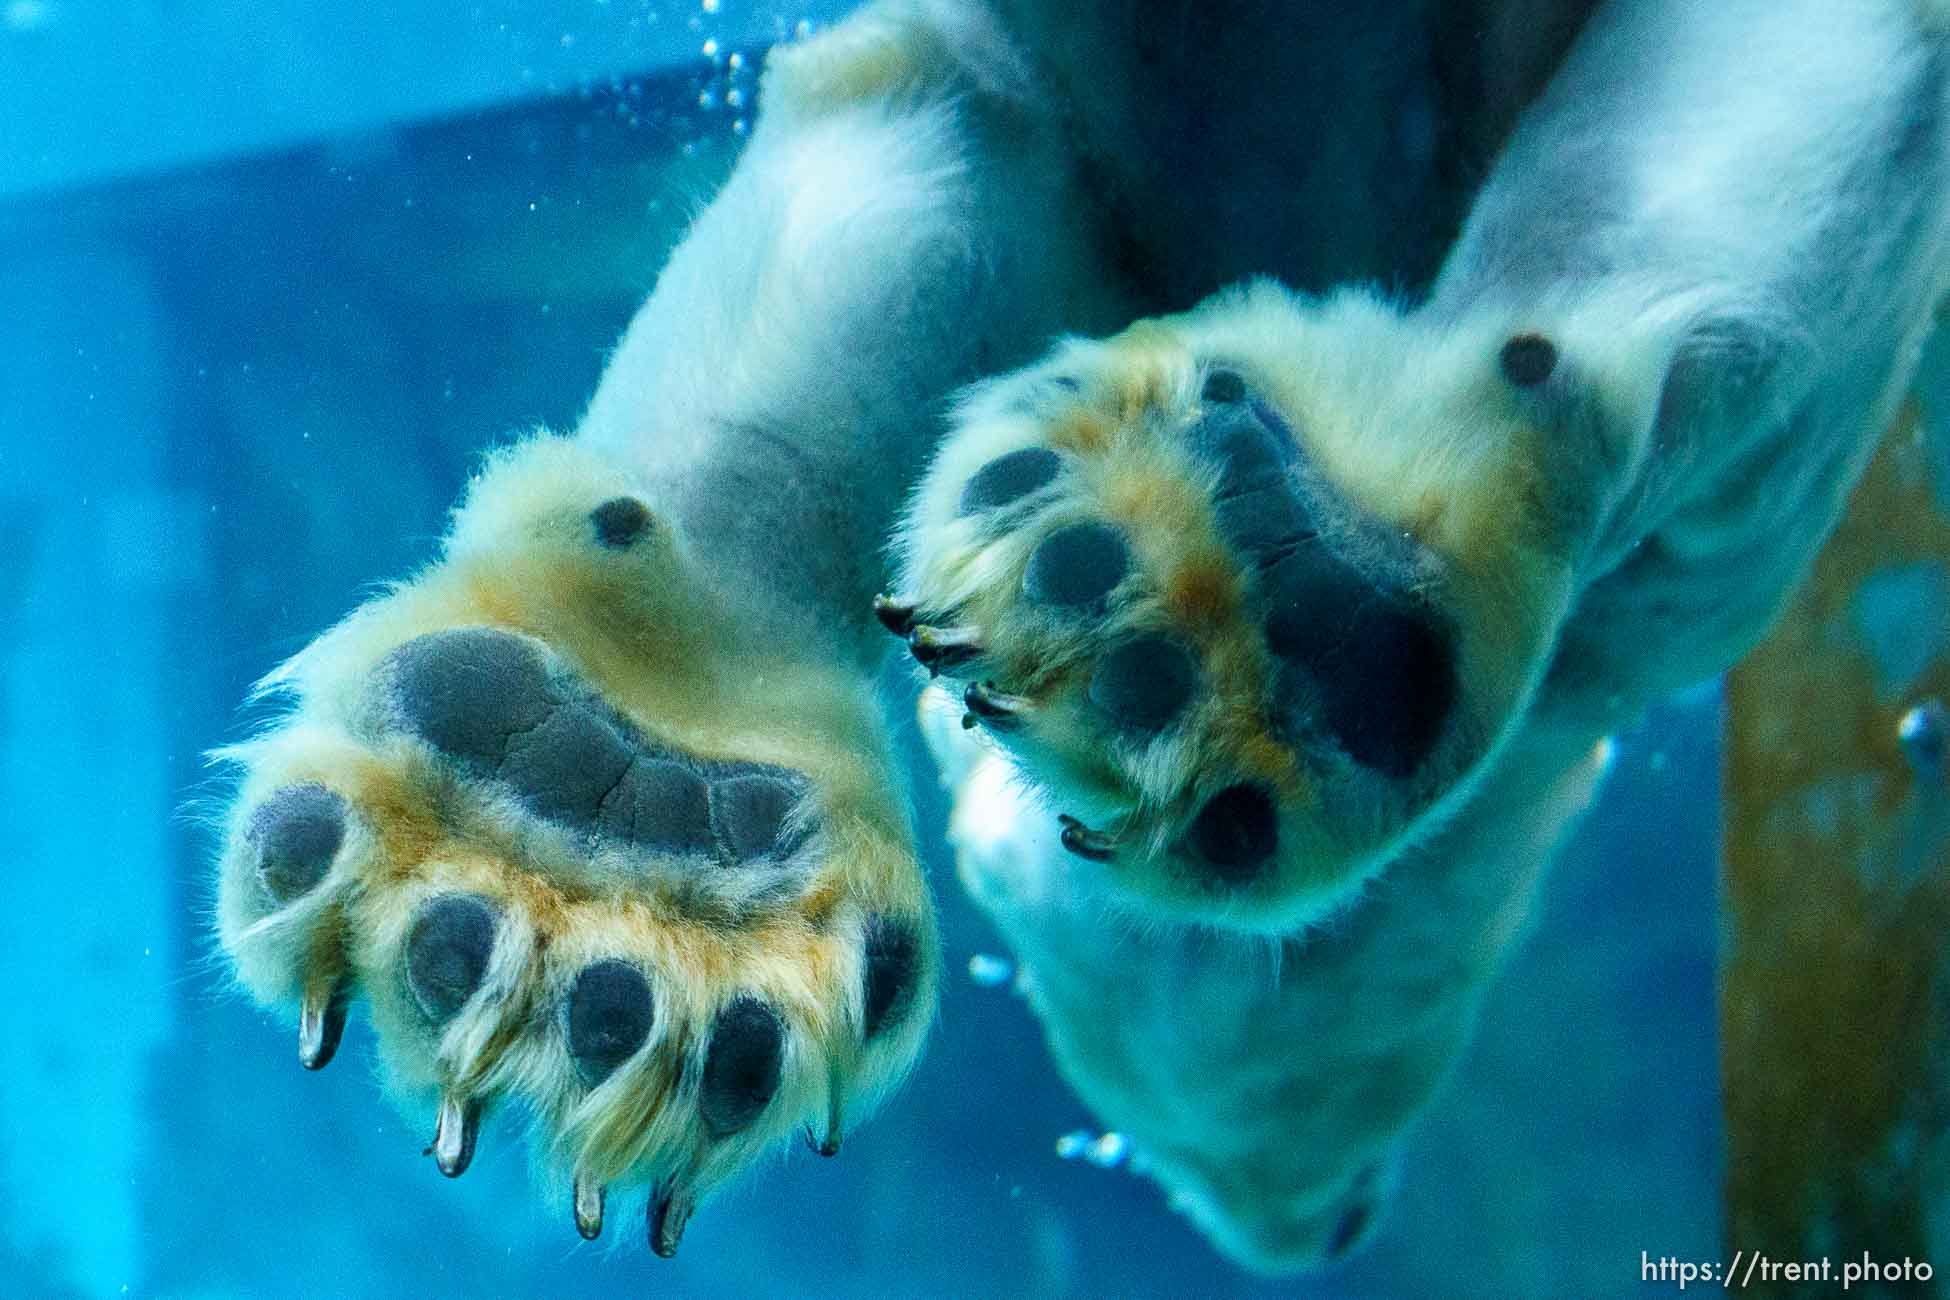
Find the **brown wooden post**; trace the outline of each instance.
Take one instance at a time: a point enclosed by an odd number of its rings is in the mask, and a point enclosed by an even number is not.
[[[1726,712],[1721,1047],[1727,1142],[1726,1249],[1777,1261],[1828,1259],[1834,1272],[1826,1284],[1753,1281],[1753,1294],[1838,1295],[1843,1264],[1925,1262],[1937,1273],[1949,1270],[1950,1158],[1950,794],[1944,783],[1950,721],[1928,703],[1950,698],[1950,484],[1939,480],[1914,407],[1901,416],[1851,500],[1847,516],[1773,634],[1728,677]],[[1938,1279],[1850,1289],[1852,1294],[1950,1295],[1950,1283]]]

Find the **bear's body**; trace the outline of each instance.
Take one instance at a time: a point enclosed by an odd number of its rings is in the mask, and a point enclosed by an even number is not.
[[[1345,7],[920,0],[876,5],[771,61],[753,140],[620,345],[574,440],[542,438],[499,456],[460,511],[443,563],[329,633],[273,679],[298,698],[291,720],[234,753],[250,768],[225,853],[222,937],[254,993],[299,1002],[306,1062],[328,1060],[348,995],[367,994],[401,1090],[439,1103],[442,1169],[464,1169],[481,1106],[514,1089],[539,1106],[591,1235],[610,1181],[648,1185],[652,1245],[670,1251],[698,1198],[800,1123],[831,1147],[919,1051],[935,972],[934,938],[871,693],[890,627],[950,690],[929,691],[925,728],[958,799],[953,826],[964,881],[1014,942],[1064,1072],[1228,1253],[1263,1270],[1295,1270],[1352,1249],[1376,1220],[1400,1134],[1448,1071],[1550,854],[1603,775],[1603,736],[1669,688],[1718,672],[1759,634],[1822,540],[1905,384],[1946,274],[1943,19],[1920,0],[1613,0],[1582,25],[1586,7],[1464,3]],[[1395,293],[1303,298],[1267,282],[1198,302],[1251,274],[1314,291],[1370,280]],[[1049,344],[1175,310],[1104,343]]]

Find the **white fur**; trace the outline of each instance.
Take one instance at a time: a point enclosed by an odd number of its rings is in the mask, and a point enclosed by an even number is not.
[[[1284,1272],[1320,1261],[1353,1207],[1382,1197],[1399,1135],[1447,1073],[1552,850],[1603,772],[1597,738],[1662,690],[1720,669],[1755,637],[1818,546],[1912,366],[1944,275],[1942,3],[1911,0],[1612,0],[1506,149],[1427,303],[1407,312],[1367,293],[1314,302],[1269,287],[1229,299],[1181,327],[1280,364],[1294,402],[1340,421],[1315,449],[1361,503],[1384,515],[1416,492],[1468,494],[1505,471],[1513,431],[1537,424],[1562,535],[1547,538],[1552,582],[1535,659],[1514,665],[1500,740],[1326,933],[1277,939],[1133,924],[1104,902],[1114,878],[1071,863],[1015,775],[935,718],[929,727],[960,797],[954,823],[963,879],[1020,949],[1060,1064],[1104,1120],[1134,1135],[1156,1174],[1223,1250],[1258,1268]],[[675,546],[762,637],[869,673],[880,646],[867,615],[902,499],[931,455],[956,386],[1027,363],[1060,331],[1105,331],[1171,283],[1114,251],[1125,215],[1187,196],[1128,191],[1142,160],[1102,156],[1143,136],[1111,130],[1080,160],[1062,98],[1081,86],[1092,112],[1134,119],[1148,109],[1102,72],[1130,52],[1023,39],[978,0],[875,4],[834,32],[775,58],[759,127],[733,178],[699,218],[617,351],[578,435],[675,529]],[[1552,335],[1567,367],[1556,396],[1511,396],[1494,369],[1499,340],[1528,329]],[[1225,222],[1225,176],[1181,183]],[[1306,263],[1289,249],[1243,249],[1268,272]],[[463,1019],[442,1050],[473,1051]],[[1108,172],[1127,189],[1100,193],[1091,177]],[[993,447],[951,450],[977,464]]]

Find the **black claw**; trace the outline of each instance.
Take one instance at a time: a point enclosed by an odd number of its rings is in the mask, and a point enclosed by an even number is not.
[[[817,1135],[812,1125],[808,1124],[803,1128],[802,1133],[807,1146],[814,1153],[825,1158],[831,1158],[839,1153],[842,1146],[836,1122],[824,1138]]]
[[[658,1257],[667,1259],[675,1256],[694,1206],[691,1198],[672,1189],[660,1189],[652,1196],[648,1210],[648,1234],[650,1247]]]
[[[443,1096],[438,1114],[434,1141],[428,1150],[433,1155],[439,1171],[448,1178],[457,1178],[466,1171],[473,1157],[477,1140],[481,1108],[478,1099],[461,1099],[450,1094]]]
[[[595,1241],[602,1232],[606,1193],[605,1187],[579,1172],[574,1179],[573,1212],[578,1233],[584,1240]]]
[[[970,715],[988,724],[994,730],[1009,730],[1018,727],[1031,704],[1026,697],[1000,692],[991,681],[972,682],[964,692],[964,703]]]
[[[918,609],[915,604],[898,600],[882,593],[874,598],[873,607],[876,618],[886,630],[896,636],[905,638],[912,627]]]
[[[1111,836],[1103,832],[1091,830],[1074,817],[1065,814],[1058,817],[1062,827],[1060,840],[1064,848],[1077,856],[1096,862],[1108,862],[1115,857],[1115,841]]]
[[[938,628],[925,624],[913,626],[907,636],[910,650],[916,660],[935,674],[979,657],[984,650],[979,630],[969,627]]]
[[[347,1018],[348,997],[343,983],[336,983],[327,988],[307,992],[301,1004],[299,1039],[299,1060],[304,1069],[315,1071],[324,1069],[333,1058],[339,1046]]]

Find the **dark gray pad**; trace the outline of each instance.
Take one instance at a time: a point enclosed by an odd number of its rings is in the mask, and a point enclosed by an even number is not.
[[[246,833],[247,842],[254,846],[257,872],[269,895],[279,903],[286,903],[311,890],[324,878],[342,843],[347,806],[341,796],[321,785],[308,783],[280,788],[254,811]]]
[[[399,647],[391,656],[397,703],[405,726],[448,755],[499,769],[512,737],[537,727],[561,702],[535,649],[518,637],[490,629],[464,628],[419,636]]]
[[[619,715],[572,682],[553,679],[536,648],[511,633],[476,628],[427,634],[402,645],[391,657],[396,708],[403,724],[475,775],[504,781],[535,814],[573,829],[603,833],[647,848],[738,863],[785,859],[802,843],[810,828],[787,832],[787,817],[806,789],[802,776],[755,764],[699,763],[652,745]]]
[[[970,515],[1012,504],[1054,481],[1062,463],[1055,452],[1044,448],[1025,448],[998,457],[984,465],[965,485],[960,501],[959,514]]]
[[[1159,635],[1142,635],[1117,645],[1105,654],[1094,670],[1087,693],[1092,703],[1120,727],[1136,733],[1155,733],[1170,723],[1191,696],[1197,672],[1190,654],[1177,642]]]
[[[526,804],[543,817],[576,826],[594,825],[610,793],[618,787],[634,756],[633,749],[607,720],[581,702],[564,702],[530,730],[512,736],[497,775],[518,791]]]
[[[1371,585],[1354,569],[1316,545],[1285,555],[1266,571],[1267,637],[1273,651],[1304,671],[1317,687],[1319,709],[1329,730],[1353,759],[1396,778],[1410,774],[1434,745],[1453,705],[1456,691],[1453,657],[1443,636],[1405,600]]]
[[[714,782],[710,792],[711,820],[721,845],[734,861],[743,863],[763,858],[782,859],[790,855],[803,837],[787,833],[787,818],[800,799],[801,789],[779,776],[757,773],[731,776]]]
[[[1235,399],[1215,404],[1209,413],[1187,432],[1192,449],[1221,469],[1215,504],[1218,527],[1230,546],[1246,560],[1258,564],[1316,534],[1313,521],[1300,496],[1292,470],[1299,452],[1285,423],[1262,401],[1246,399],[1242,384]],[[1208,389],[1231,372],[1216,372],[1207,383]]]
[[[1521,387],[1533,387],[1541,384],[1555,372],[1559,355],[1554,344],[1545,337],[1535,334],[1526,334],[1513,337],[1506,342],[1499,354],[1499,367],[1509,383]]]
[[[640,756],[601,802],[597,823],[601,830],[646,847],[677,853],[707,852],[712,843],[709,787],[701,777],[676,762]]]
[[[1228,787],[1212,797],[1194,819],[1188,837],[1191,849],[1219,879],[1237,884],[1251,878],[1276,850],[1278,838],[1277,811],[1270,793],[1261,786],[1244,784]]]
[[[1102,609],[1110,592],[1122,581],[1129,568],[1129,554],[1120,533],[1105,524],[1087,523],[1061,527],[1045,538],[1031,555],[1023,577],[1023,592],[1033,602],[1074,610]]]
[[[1247,391],[1243,378],[1235,371],[1223,368],[1211,370],[1202,387],[1201,401],[1214,404],[1236,403],[1244,400]]]
[[[425,1014],[437,1024],[451,1019],[475,992],[484,977],[494,942],[498,914],[484,898],[468,894],[449,894],[429,902],[412,925],[405,947],[406,983]]]
[[[569,996],[567,1010],[568,1049],[585,1084],[591,1087],[598,1085],[641,1048],[652,1028],[656,1014],[650,983],[636,966],[611,958],[591,964],[580,972]]]
[[[593,510],[590,516],[592,527],[600,544],[612,549],[625,549],[650,530],[652,521],[650,513],[642,503],[631,497],[619,497],[604,503]]]
[[[700,1088],[699,1108],[705,1127],[714,1137],[728,1136],[750,1125],[777,1091],[782,1066],[784,1027],[774,1011],[756,998],[747,996],[736,999],[720,1014],[713,1029]]]
[[[867,1038],[873,1038],[887,1022],[891,1014],[905,1002],[916,981],[919,959],[919,945],[911,928],[888,918],[876,916],[870,919],[865,929],[863,991],[864,1032]]]

